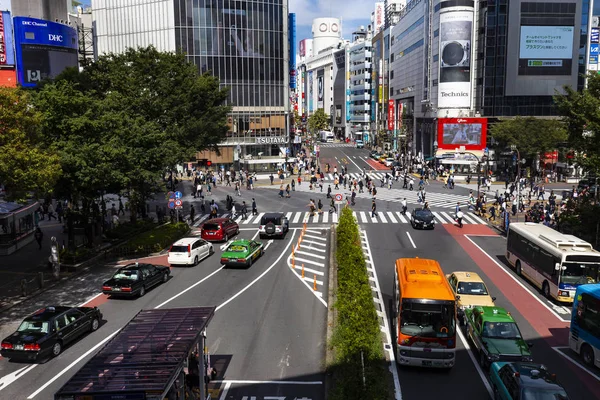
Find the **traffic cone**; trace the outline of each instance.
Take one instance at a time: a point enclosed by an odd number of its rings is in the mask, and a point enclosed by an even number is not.
[[[302,264],[302,271],[301,275],[303,279],[305,277],[304,264]]]
[[[295,268],[295,258],[294,253],[292,253],[291,262],[292,268],[296,269]]]
[[[313,289],[315,291],[317,291],[317,285],[316,274],[314,274]]]

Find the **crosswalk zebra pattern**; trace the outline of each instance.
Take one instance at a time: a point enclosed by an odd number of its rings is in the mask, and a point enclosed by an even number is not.
[[[399,211],[378,211],[374,217],[370,211],[353,211],[353,215],[359,224],[410,224],[411,216],[410,211],[403,214]],[[338,214],[325,212],[321,214],[316,213],[312,215],[308,212],[296,211],[284,213],[289,222],[290,226],[302,226],[305,224],[334,224],[338,222]],[[240,216],[236,215],[232,217],[231,214],[225,214],[218,216],[221,218],[229,217],[239,224],[241,228],[248,227],[248,228],[257,226],[265,213],[260,213],[256,215],[248,215],[245,220]],[[432,211],[436,223],[449,224],[454,224],[454,219],[450,212]],[[487,224],[484,220],[473,213],[464,213],[463,224]],[[194,226],[198,226],[202,223],[206,221],[209,215],[205,214],[195,222]]]
[[[321,147],[355,147],[355,145],[351,143],[325,143],[321,142],[317,144]]]
[[[315,294],[324,305],[327,306],[326,302],[323,298],[323,290],[326,283],[325,281],[327,264],[327,237],[322,235],[321,231],[306,229],[302,236],[302,240],[294,244],[292,252],[288,257],[287,264],[296,275],[313,294]]]

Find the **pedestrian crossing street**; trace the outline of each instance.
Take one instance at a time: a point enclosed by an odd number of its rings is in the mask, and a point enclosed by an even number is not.
[[[353,211],[353,214],[359,224],[375,224],[379,223],[384,224],[410,224],[411,213],[407,211],[405,215],[398,211],[377,211],[375,217],[372,216],[370,211]],[[311,216],[309,212],[296,211],[283,214],[289,219],[290,226],[308,224],[333,224],[338,222],[338,214],[325,212]],[[254,216],[249,214],[245,220],[240,216],[234,216],[233,219],[239,224],[241,228],[258,226],[262,217],[266,213],[260,213]],[[454,219],[450,212],[433,211],[436,223],[449,224],[454,224]],[[487,224],[483,219],[472,213],[464,213],[463,224]],[[208,219],[208,214],[204,214],[193,225],[197,227]],[[231,217],[231,214],[224,214],[219,216],[220,218]]]
[[[370,178],[378,183],[385,177],[385,172],[368,172],[367,174]],[[364,178],[364,175],[361,173],[348,173],[347,175],[349,180],[360,180]],[[332,182],[336,179],[332,173],[324,173],[324,182]],[[402,181],[400,178],[399,181],[393,183],[402,185]],[[415,185],[419,184],[418,183],[418,179],[415,178]],[[391,177],[391,172],[387,174]]]
[[[375,198],[378,200],[400,203],[405,197],[408,204],[422,206],[418,201],[418,190],[411,191],[407,189],[402,189],[402,182],[394,182],[393,188],[382,187],[378,184],[376,185],[377,191]],[[468,206],[469,196],[450,193],[427,192],[427,188],[425,188],[426,194],[425,199],[428,203],[430,209],[439,208],[443,208],[454,209],[459,202],[464,209]],[[295,191],[312,192],[320,194],[321,192],[318,186],[310,190],[309,184],[304,183],[295,186]],[[343,185],[339,185],[339,190],[335,189],[333,184],[331,184],[332,194],[341,193],[346,197],[351,195],[351,191],[348,187],[344,190]],[[357,190],[356,198],[372,199],[373,197],[364,187],[364,192],[360,194]],[[329,184],[325,183],[323,187],[323,194],[326,194]],[[279,186],[274,185],[266,187],[279,190]],[[450,192],[452,190],[446,189]]]

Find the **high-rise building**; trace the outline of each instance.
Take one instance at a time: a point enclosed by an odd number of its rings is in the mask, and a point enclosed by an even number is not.
[[[229,118],[230,132],[221,144],[221,156],[211,152],[198,153],[198,159],[208,159],[215,165],[227,167],[239,164],[243,168],[250,170],[272,170],[283,164],[290,141],[289,124],[290,98],[289,94],[288,13],[287,1],[281,0],[236,1],[214,0],[201,0],[191,3],[186,0],[141,0],[134,2],[126,0],[92,0],[92,11],[96,26],[96,52],[100,55],[106,52],[123,52],[126,48],[153,45],[160,51],[182,51],[198,68],[199,72],[208,72],[218,77],[222,86],[230,88],[229,102],[233,108]]]
[[[375,120],[375,105],[374,107],[375,88],[372,75],[372,51],[371,32],[361,26],[358,30],[353,33],[353,39],[352,43],[348,45],[349,63],[349,107],[351,132],[353,135],[352,139],[364,139],[364,135],[371,129],[371,122]]]

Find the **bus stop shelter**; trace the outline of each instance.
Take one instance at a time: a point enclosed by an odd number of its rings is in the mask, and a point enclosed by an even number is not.
[[[55,400],[77,399],[94,400],[110,400],[114,399],[131,400],[161,400],[165,398],[185,398],[185,372],[194,369],[189,363],[190,357],[196,351],[203,355],[205,347],[205,331],[215,312],[215,307],[182,308],[142,310],[114,337],[75,374],[54,396]],[[200,357],[197,367],[201,400],[206,398],[204,374],[206,369],[205,357]]]

